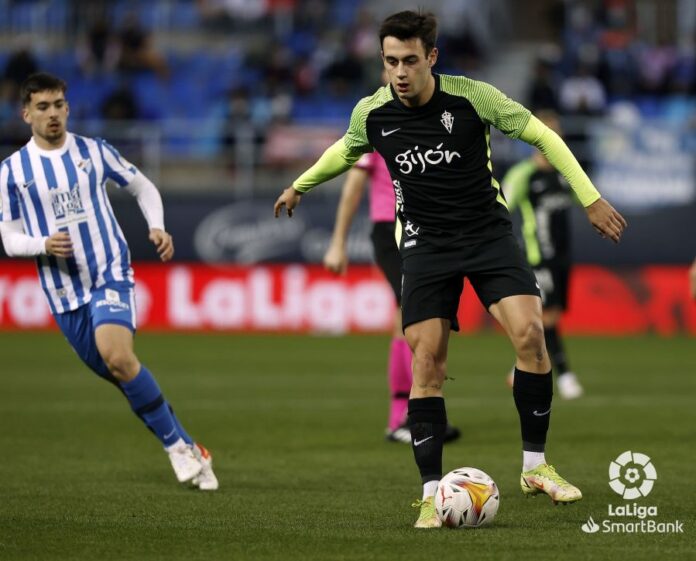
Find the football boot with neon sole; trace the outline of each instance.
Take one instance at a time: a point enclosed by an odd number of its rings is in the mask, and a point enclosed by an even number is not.
[[[534,496],[540,493],[544,493],[550,496],[554,504],[567,504],[582,500],[582,494],[580,490],[565,480],[558,474],[553,466],[546,464],[541,464],[535,468],[521,473],[520,483],[522,492],[527,496]]]
[[[439,518],[435,509],[434,496],[432,496],[422,500],[418,500],[411,505],[414,508],[419,508],[420,510],[419,517],[413,526],[416,528],[439,528],[443,525],[441,519]]]

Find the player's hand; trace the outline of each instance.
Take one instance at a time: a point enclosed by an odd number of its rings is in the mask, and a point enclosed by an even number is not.
[[[324,267],[331,272],[344,276],[347,270],[348,262],[347,254],[343,244],[335,243],[332,242],[324,256],[323,261]]]
[[[689,269],[690,289],[692,297],[696,302],[696,258]]]
[[[294,208],[299,204],[302,194],[296,190],[291,186],[284,190],[275,203],[274,208],[274,214],[277,219],[280,215],[282,208],[285,207],[289,217],[292,217]]]
[[[608,238],[617,243],[620,241],[621,236],[628,224],[621,214],[616,211],[605,199],[600,198],[585,209],[589,220],[597,232],[604,238]]]
[[[68,232],[60,231],[47,238],[45,244],[47,254],[55,257],[66,258],[72,257],[73,253],[73,245],[70,236]]]
[[[157,228],[150,229],[149,238],[155,246],[160,258],[164,262],[168,261],[174,256],[174,248],[172,236],[165,231]]]

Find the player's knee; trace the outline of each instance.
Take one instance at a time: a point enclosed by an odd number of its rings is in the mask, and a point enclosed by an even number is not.
[[[539,356],[540,358],[544,353],[544,334],[543,325],[540,319],[532,319],[522,326],[514,333],[513,338],[519,354]]]
[[[102,353],[102,357],[112,375],[121,380],[126,381],[131,379],[137,374],[138,368],[138,361],[134,354],[128,350],[116,348],[107,348]]]

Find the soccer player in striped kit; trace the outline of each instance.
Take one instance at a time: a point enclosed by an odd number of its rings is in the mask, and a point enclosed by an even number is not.
[[[0,164],[0,229],[6,253],[10,256],[35,257],[41,284],[56,322],[73,349],[91,370],[117,387],[128,400],[133,411],[163,444],[179,482],[188,482],[203,490],[216,490],[218,486],[209,452],[186,433],[162,394],[154,377],[133,353],[133,337],[136,327],[133,272],[127,243],[115,217],[106,192],[108,180],[135,196],[149,226],[149,235],[162,261],[170,261],[174,252],[172,237],[165,231],[161,197],[153,184],[104,140],[81,137],[66,130],[69,107],[65,95],[67,87],[64,81],[49,74],[39,72],[26,79],[20,90],[23,120],[31,127],[32,137],[27,144]]]

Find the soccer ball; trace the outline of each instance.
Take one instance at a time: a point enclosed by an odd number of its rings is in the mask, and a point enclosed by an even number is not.
[[[435,497],[435,505],[437,513],[445,526],[452,528],[475,528],[490,523],[496,515],[499,504],[499,492],[494,480],[484,472],[478,469],[470,467],[462,467],[449,472],[440,480]]]

